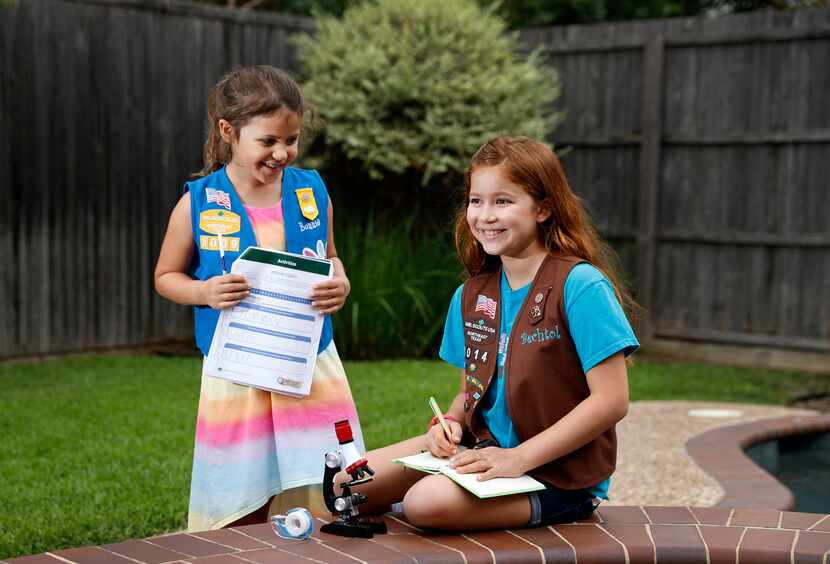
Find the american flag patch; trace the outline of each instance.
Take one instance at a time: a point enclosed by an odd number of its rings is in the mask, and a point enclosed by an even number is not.
[[[486,296],[482,295],[478,295],[475,308],[475,312],[482,311],[492,319],[495,318],[497,303],[496,301]]]
[[[207,203],[216,203],[216,204],[224,207],[229,210],[231,209],[231,203],[230,199],[229,194],[223,191],[212,188],[206,188]]]

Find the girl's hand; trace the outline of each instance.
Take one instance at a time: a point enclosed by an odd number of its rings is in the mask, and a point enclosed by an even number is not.
[[[469,449],[453,457],[449,465],[460,473],[482,473],[478,478],[479,482],[499,477],[519,477],[527,470],[523,466],[516,449],[505,449],[497,447],[488,447],[481,449]]]
[[[463,431],[461,424],[455,421],[447,420],[452,436],[452,441],[449,440],[440,424],[433,425],[428,431],[426,435],[426,441],[428,449],[434,456],[445,458],[457,453],[457,446],[460,442],[462,437]]]
[[[312,292],[310,296],[312,300],[312,306],[318,309],[321,314],[332,314],[342,308],[350,291],[350,284],[347,277],[336,273],[332,278],[323,282],[317,284],[312,288]]]
[[[219,276],[214,276],[205,281],[204,294],[204,302],[214,309],[222,309],[233,307],[248,296],[251,286],[245,277],[237,274],[227,274]]]

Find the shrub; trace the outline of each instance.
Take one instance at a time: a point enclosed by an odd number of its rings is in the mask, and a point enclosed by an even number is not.
[[[425,185],[433,175],[463,171],[476,147],[498,134],[521,134],[543,139],[552,131],[561,116],[550,108],[560,91],[556,71],[543,64],[539,51],[524,57],[517,52],[517,36],[505,33],[505,23],[490,10],[482,10],[474,0],[373,0],[348,9],[341,20],[320,15],[315,36],[300,36],[296,41],[303,72],[309,78],[303,88],[325,126],[320,133],[324,159],[334,159],[332,152],[360,162],[368,174],[378,180],[389,173],[400,174],[415,171]]]

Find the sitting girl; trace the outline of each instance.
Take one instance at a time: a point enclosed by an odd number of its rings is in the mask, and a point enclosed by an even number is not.
[[[374,481],[358,489],[368,495],[368,506],[361,511],[382,511],[401,499],[405,516],[418,527],[461,530],[550,525],[589,517],[599,499],[606,499],[616,460],[615,424],[628,413],[628,389],[626,359],[639,345],[620,303],[630,311],[634,304],[616,277],[612,250],[598,237],[578,197],[571,191],[557,157],[546,145],[527,138],[499,137],[483,145],[475,154],[465,177],[466,198],[456,224],[456,247],[470,277],[455,293],[450,305],[439,356],[461,369],[460,390],[446,414],[451,438],[433,420],[426,434],[368,453],[369,465],[377,471]],[[445,458],[461,473],[480,473],[479,480],[528,474],[543,482],[545,490],[480,500],[443,475],[426,475],[391,462],[395,458],[414,454],[424,449]],[[461,451],[456,446],[462,443],[477,447]]]

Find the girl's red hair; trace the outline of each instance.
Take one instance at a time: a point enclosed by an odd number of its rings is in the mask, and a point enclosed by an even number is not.
[[[538,236],[548,252],[569,255],[584,259],[600,270],[610,281],[620,302],[632,322],[636,309],[636,304],[620,281],[619,261],[615,252],[597,233],[579,197],[574,194],[569,185],[559,159],[548,146],[530,138],[499,136],[482,145],[473,156],[465,175],[465,198],[455,221],[455,245],[460,258],[470,276],[497,270],[501,265],[500,257],[487,254],[473,235],[466,218],[471,186],[471,174],[477,167],[501,166],[508,181],[522,187],[540,206],[551,211],[550,217],[538,225]]]

